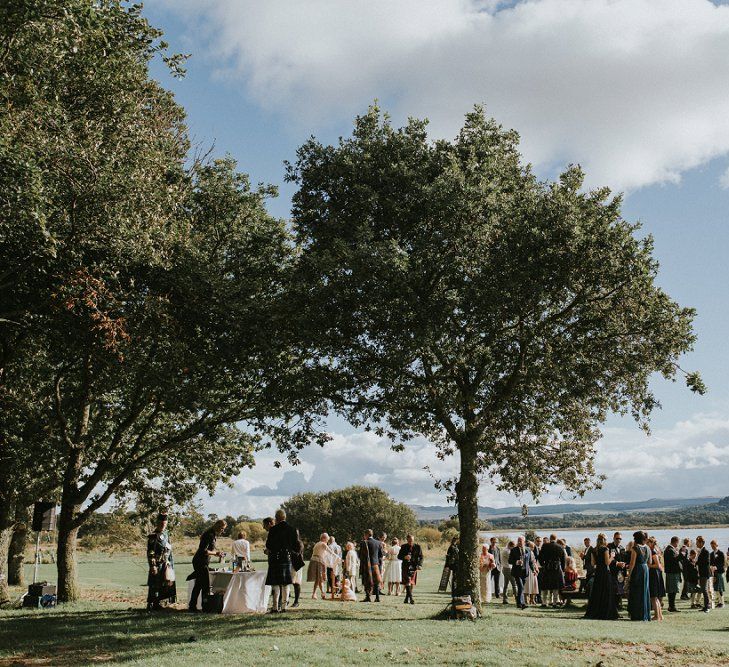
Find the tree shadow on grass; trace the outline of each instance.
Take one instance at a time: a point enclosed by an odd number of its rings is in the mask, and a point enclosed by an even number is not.
[[[152,658],[189,643],[220,642],[239,637],[268,635],[279,638],[284,635],[302,636],[310,632],[312,624],[324,624],[331,629],[341,623],[343,628],[349,627],[353,618],[332,609],[309,609],[278,615],[245,615],[191,614],[179,610],[151,613],[141,610],[67,610],[59,609],[37,612],[19,611],[14,614],[4,615],[0,623],[0,648],[6,656],[0,658],[0,667],[49,664],[65,666],[104,662],[117,663]],[[413,615],[368,615],[356,615],[356,623],[388,623],[416,619]]]
[[[0,647],[8,656],[0,659],[0,665],[74,665],[103,662],[122,662],[151,657],[183,644],[211,640],[222,641],[275,626],[266,616],[254,615],[249,616],[191,615],[185,612],[165,612],[154,614],[136,610],[84,611],[21,614],[4,616],[0,625]]]

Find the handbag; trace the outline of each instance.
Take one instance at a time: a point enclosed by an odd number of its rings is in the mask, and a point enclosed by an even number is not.
[[[304,567],[305,562],[303,556],[300,552],[291,552],[291,563],[294,570],[298,571]]]
[[[164,573],[164,577],[165,581],[169,583],[173,583],[176,581],[176,577],[175,573],[174,568],[168,565],[165,569]]]

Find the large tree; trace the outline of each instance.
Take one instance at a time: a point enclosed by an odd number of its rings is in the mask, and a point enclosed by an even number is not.
[[[130,493],[148,495],[155,491],[179,504],[191,498],[203,487],[210,491],[251,463],[254,448],[270,440],[294,449],[316,438],[314,420],[295,393],[298,359],[279,334],[277,309],[291,260],[291,246],[283,223],[268,216],[262,203],[266,193],[251,189],[246,178],[235,173],[229,160],[198,168],[187,211],[190,230],[170,247],[169,266],[136,267],[127,275],[80,273],[62,286],[57,316],[47,322],[49,340],[63,341],[54,355],[55,366],[53,423],[64,459],[58,553],[59,592],[64,600],[77,596],[73,566],[77,529],[111,498]]]
[[[279,311],[294,248],[283,223],[267,214],[264,201],[275,192],[270,187],[253,187],[230,159],[207,163],[190,158],[183,110],[149,72],[149,60],[163,56],[176,72],[180,61],[166,57],[160,33],[141,16],[139,7],[113,0],[72,0],[68,3],[23,0],[6,9],[1,57],[3,109],[0,118],[0,162],[4,167],[2,182],[14,184],[0,204],[0,248],[9,270],[3,275],[3,355],[6,381],[29,364],[38,378],[38,414],[2,428],[3,456],[17,471],[27,471],[39,444],[50,447],[60,473],[61,511],[58,524],[58,585],[60,601],[76,599],[75,550],[77,529],[109,500],[129,494],[183,502],[202,488],[212,489],[251,462],[253,447],[275,441],[294,451],[317,437],[296,373],[299,363]],[[25,397],[20,380],[14,380],[5,394]],[[10,476],[8,481],[16,491],[24,480]]]
[[[476,107],[454,141],[429,141],[424,122],[413,120],[398,130],[375,107],[356,121],[353,135],[327,147],[313,138],[301,147],[287,177],[298,185],[292,213],[302,253],[300,264],[301,306],[317,371],[342,411],[354,422],[392,438],[397,448],[418,433],[432,440],[442,458],[457,452],[461,465],[456,480],[442,480],[457,502],[462,544],[457,587],[478,597],[478,531],[477,498],[480,480],[488,477],[499,489],[537,497],[554,484],[580,495],[600,482],[593,465],[599,426],[611,412],[630,413],[643,425],[658,403],[649,386],[654,372],[673,379],[679,356],[693,346],[692,310],[679,307],[655,282],[658,269],[650,237],[638,237],[638,227],[621,217],[621,200],[604,188],[585,191],[581,169],[572,166],[554,182],[540,182],[520,159],[517,133],[503,130]],[[697,375],[688,376],[694,388],[703,389]]]

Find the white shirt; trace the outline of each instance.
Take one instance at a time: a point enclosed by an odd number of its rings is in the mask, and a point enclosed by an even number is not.
[[[240,539],[233,542],[233,553],[235,557],[242,557],[250,561],[250,543],[245,539]]]
[[[338,559],[336,554],[327,543],[319,541],[313,547],[311,560],[317,561],[322,563],[327,567],[334,567]]]

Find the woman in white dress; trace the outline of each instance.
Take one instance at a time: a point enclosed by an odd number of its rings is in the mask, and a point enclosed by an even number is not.
[[[359,556],[353,542],[348,542],[344,547],[344,578],[349,580],[349,586],[353,593],[357,593],[357,580],[359,577]]]
[[[539,566],[534,555],[534,542],[527,542],[527,546],[529,550],[529,558],[531,562],[530,566],[527,569],[528,574],[525,580],[524,589],[524,594],[527,604],[532,605],[536,604],[536,596],[539,595],[539,591],[538,576]]]
[[[487,603],[491,601],[492,597],[491,583],[492,579],[491,571],[495,566],[494,557],[489,551],[488,545],[482,545],[482,548],[479,560],[479,565],[480,597],[482,603]]]
[[[395,596],[399,596],[402,579],[402,572],[401,561],[397,558],[400,551],[399,539],[393,538],[391,546],[387,549],[385,566],[384,581],[388,587],[388,595],[392,595],[395,589]]]
[[[350,590],[354,593],[356,590],[356,584],[359,572],[359,558],[353,542],[347,542],[345,546],[345,556],[343,566],[343,570],[344,578],[348,580]]]

